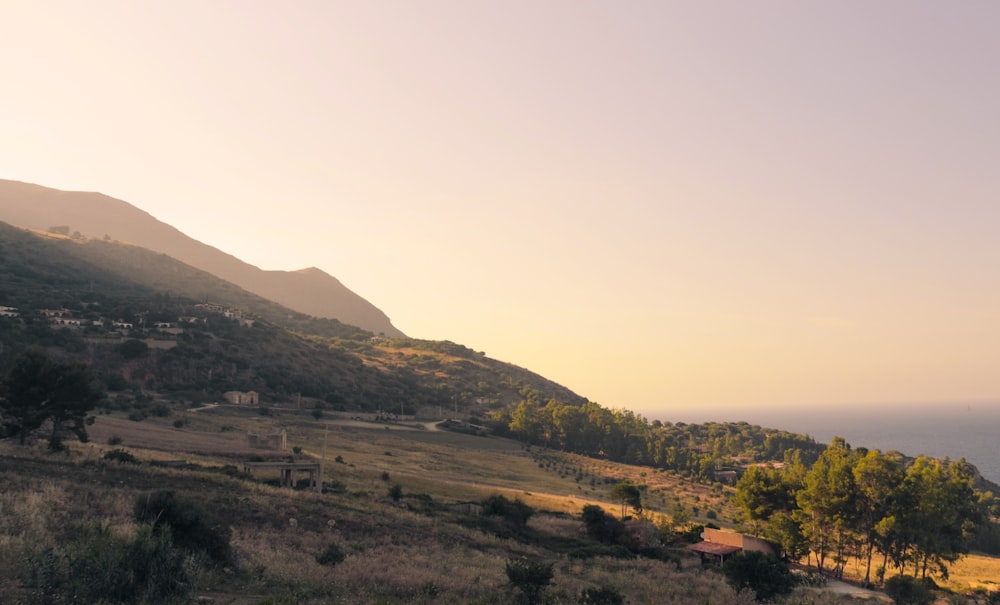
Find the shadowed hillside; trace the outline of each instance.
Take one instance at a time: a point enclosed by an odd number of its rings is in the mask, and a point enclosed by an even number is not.
[[[584,398],[525,369],[488,358],[459,344],[405,339],[382,340],[354,326],[298,313],[165,255],[124,243],[33,232],[0,223],[0,306],[16,309],[14,316],[0,317],[0,367],[27,345],[54,347],[90,361],[104,381],[119,388],[141,388],[158,391],[187,392],[191,399],[212,401],[226,391],[254,389],[271,401],[305,400],[309,406],[332,406],[339,409],[404,411],[408,415],[423,407],[455,412],[516,402],[528,391],[569,403],[583,403]],[[122,356],[121,344],[136,342],[138,354]]]
[[[314,316],[333,319],[391,337],[402,337],[403,333],[394,327],[384,313],[340,283],[337,279],[316,268],[310,268],[295,272],[262,270],[220,250],[197,241],[126,202],[98,193],[62,191],[17,181],[0,180],[0,219],[10,224],[44,231],[55,226],[66,226],[70,232],[93,238],[108,238],[137,245],[169,256],[214,275],[291,309]]]

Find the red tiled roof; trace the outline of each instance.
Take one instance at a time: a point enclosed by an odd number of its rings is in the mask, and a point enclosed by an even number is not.
[[[740,547],[713,542],[703,541],[699,543],[691,545],[689,548],[696,552],[718,556],[726,556],[742,550]]]

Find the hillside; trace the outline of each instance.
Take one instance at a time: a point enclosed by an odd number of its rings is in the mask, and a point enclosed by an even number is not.
[[[466,413],[477,405],[480,409],[517,401],[525,388],[573,404],[584,400],[569,390],[524,369],[484,357],[461,345],[404,339],[387,340],[331,319],[319,319],[295,312],[167,256],[118,242],[40,234],[0,224],[0,305],[16,309],[17,317],[0,317],[0,336],[8,345],[0,354],[3,367],[18,350],[30,344],[46,344],[89,359],[106,382],[116,387],[189,392],[192,398],[211,400],[230,390],[256,390],[272,402],[305,399],[307,404],[362,410],[386,409],[411,414],[423,406]],[[118,347],[131,339],[142,342],[141,353],[124,360]],[[59,318],[44,314],[58,310]],[[116,329],[115,322],[129,326]]]
[[[246,290],[304,314],[333,319],[390,337],[404,337],[403,333],[394,327],[384,313],[347,288],[335,278],[314,267],[298,271],[264,271],[215,248],[197,241],[130,204],[98,193],[61,191],[23,182],[0,180],[0,220],[14,225],[45,231],[53,227],[61,226],[86,238],[105,238],[129,243],[164,254],[237,285]]]
[[[57,603],[45,594],[91,594],[73,578],[99,579],[100,562],[119,551],[167,557],[174,545],[150,546],[132,513],[143,496],[164,488],[214,514],[227,528],[233,558],[220,566],[198,557],[183,559],[176,553],[166,561],[187,579],[186,594],[234,605],[282,603],[511,603],[520,597],[503,570],[519,560],[552,566],[554,577],[547,591],[556,603],[748,603],[711,570],[701,570],[683,549],[705,523],[735,528],[745,521],[731,500],[735,466],[787,462],[789,470],[804,469],[825,449],[807,437],[740,423],[651,423],[627,410],[609,410],[527,370],[497,361],[457,343],[384,338],[339,322],[296,313],[165,255],[115,241],[37,233],[0,223],[0,374],[28,346],[42,347],[51,357],[84,359],[107,391],[88,428],[91,440],[60,454],[45,453],[43,443],[20,447],[11,439],[0,440],[0,602]],[[601,521],[595,530],[584,517],[584,506],[619,512],[610,490],[625,479],[640,489],[642,518],[636,522]],[[282,488],[275,469],[246,472],[254,462],[323,464],[320,494],[303,478]],[[967,568],[955,566],[956,587],[978,586],[998,570],[994,559],[979,557]],[[794,602],[822,605],[852,601],[802,588]],[[260,400],[248,405],[225,404],[224,392],[256,390]],[[285,433],[287,448],[270,445],[267,436]]]

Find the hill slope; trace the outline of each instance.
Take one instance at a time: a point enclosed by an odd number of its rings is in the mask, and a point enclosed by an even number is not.
[[[86,237],[101,238],[105,237],[134,244],[169,256],[214,275],[291,309],[317,317],[330,318],[390,337],[404,337],[403,333],[394,327],[383,312],[323,271],[313,268],[292,272],[262,270],[220,250],[197,241],[130,204],[99,193],[69,192],[16,181],[0,180],[0,219],[13,225],[42,230],[55,226],[66,226]]]
[[[455,411],[519,401],[525,388],[568,403],[583,403],[584,398],[525,369],[491,359],[455,343],[401,339],[372,341],[372,334],[332,319],[321,319],[297,313],[165,255],[118,242],[35,233],[0,223],[0,305],[17,308],[17,317],[0,317],[0,369],[26,345],[60,347],[73,356],[86,358],[109,384],[129,385],[155,391],[191,392],[190,397],[212,401],[228,390],[257,390],[271,402],[309,398],[344,409],[405,410],[408,415],[423,406]],[[118,346],[125,339],[149,342],[148,354],[125,360]],[[165,332],[156,328],[157,324],[172,324]],[[59,319],[45,314],[59,310]],[[117,329],[115,322],[131,326]]]

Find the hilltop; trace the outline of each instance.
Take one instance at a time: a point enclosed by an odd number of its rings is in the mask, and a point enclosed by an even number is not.
[[[213,247],[193,239],[127,202],[98,193],[63,191],[18,181],[0,180],[0,220],[18,226],[44,231],[55,228],[82,238],[100,238],[124,242],[166,255],[232,283],[250,292],[301,313],[321,318],[335,319],[387,337],[404,337],[383,312],[328,274],[313,267],[297,271],[264,271]]]

